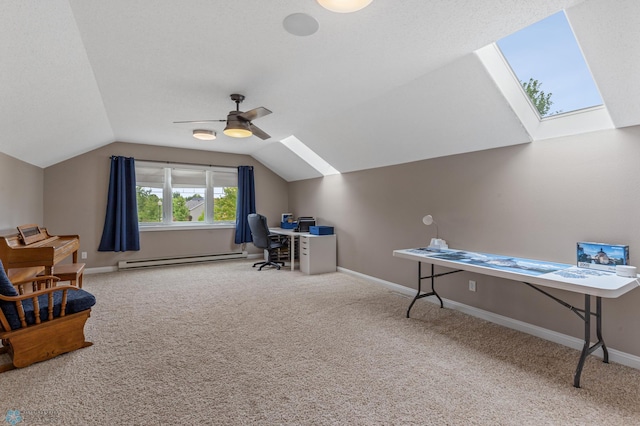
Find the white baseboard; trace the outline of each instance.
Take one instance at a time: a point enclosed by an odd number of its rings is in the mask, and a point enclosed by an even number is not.
[[[560,333],[534,325],[477,308],[447,299],[443,299],[444,306],[484,320],[510,328],[556,343],[581,351],[584,343],[582,339]],[[414,298],[416,290],[391,282],[366,275],[340,267],[338,267],[338,271],[353,275],[387,288],[393,291]],[[640,357],[630,354],[608,347],[609,357],[609,361],[618,363],[633,368],[640,370]],[[601,348],[593,352],[594,356],[601,358],[604,356]],[[432,303],[439,304],[436,298],[419,299]]]
[[[88,268],[83,272],[86,274],[96,274],[100,273],[117,272],[119,267],[115,266],[107,266],[105,267]]]
[[[122,269],[117,266],[106,266],[104,267],[86,268],[84,274],[95,274],[113,272],[117,272]],[[257,258],[261,258],[264,256],[260,253],[256,254],[249,254],[245,250],[241,253],[246,257],[238,257],[241,259],[245,258],[250,259]]]

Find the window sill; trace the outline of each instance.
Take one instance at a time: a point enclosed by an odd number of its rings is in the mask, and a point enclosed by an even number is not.
[[[235,224],[190,224],[176,224],[168,225],[164,224],[150,225],[139,225],[139,231],[142,232],[167,231],[189,231],[193,230],[214,229],[235,229]]]

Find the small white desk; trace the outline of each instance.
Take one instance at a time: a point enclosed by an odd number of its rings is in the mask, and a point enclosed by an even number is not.
[[[292,272],[295,268],[295,255],[296,239],[300,247],[300,269],[307,274],[312,274],[328,272],[335,272],[336,268],[336,237],[334,234],[328,235],[315,235],[308,232],[296,232],[292,229],[274,228],[269,228],[270,233],[275,234],[289,236],[290,263]]]
[[[277,227],[278,228],[269,228],[270,233],[275,234],[289,236],[289,247],[291,268],[292,272],[295,268],[295,248],[296,240],[302,235],[310,235],[310,232],[297,232],[292,229],[285,229]]]
[[[574,377],[574,386],[579,388],[582,369],[587,356],[599,348],[603,350],[603,361],[608,364],[608,352],[602,336],[602,313],[601,298],[617,298],[640,285],[637,278],[620,277],[614,273],[597,270],[578,268],[572,265],[550,262],[459,250],[450,250],[432,251],[425,248],[393,250],[393,256],[411,260],[418,262],[418,291],[407,311],[407,319],[412,307],[417,299],[435,295],[443,308],[442,300],[435,290],[435,278],[462,271],[466,271],[518,281],[523,283],[568,308],[585,322],[584,345]],[[584,309],[577,308],[538,287],[554,288],[584,294]],[[595,316],[596,322],[595,332],[598,340],[594,345],[590,345],[591,329],[591,316]],[[431,292],[421,293],[421,283],[423,279],[431,279]],[[431,275],[422,277],[421,267],[422,262],[431,263]],[[454,269],[435,274],[434,265]],[[596,298],[596,313],[591,312],[591,296]]]

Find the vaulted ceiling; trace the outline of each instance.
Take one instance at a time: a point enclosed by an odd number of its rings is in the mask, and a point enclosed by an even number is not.
[[[475,51],[564,8],[604,100],[613,127],[640,125],[640,3],[636,0],[538,0],[530,1],[480,0],[471,1],[375,0],[367,8],[352,14],[337,14],[324,9],[313,0],[179,0],[3,0],[0,4],[0,74],[2,81],[0,104],[0,151],[42,168],[116,141],[244,154],[251,155],[290,182],[321,175],[281,142],[292,135],[341,172],[346,172],[528,142],[536,138],[516,112],[504,90]],[[241,111],[263,106],[274,112],[254,123],[271,135],[271,139],[233,139],[223,135],[224,122],[209,125],[175,124],[176,120],[223,119],[235,106],[228,96],[234,92],[246,95]],[[305,13],[316,19],[320,29],[311,36],[295,36],[283,29],[283,20],[292,13]],[[191,136],[194,128],[207,128],[218,132],[216,141],[198,141]]]

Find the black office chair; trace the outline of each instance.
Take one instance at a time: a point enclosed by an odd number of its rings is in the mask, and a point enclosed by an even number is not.
[[[261,264],[259,270],[266,266],[272,266],[279,270],[281,266],[285,266],[285,262],[271,259],[274,259],[278,250],[288,245],[288,239],[271,234],[267,225],[267,220],[265,216],[258,214],[248,214],[248,221],[252,236],[253,244],[258,248],[268,251],[268,260],[253,264],[253,268]]]

